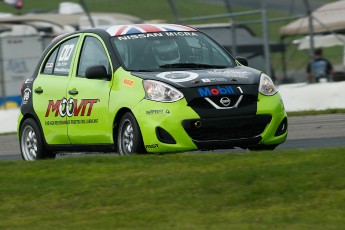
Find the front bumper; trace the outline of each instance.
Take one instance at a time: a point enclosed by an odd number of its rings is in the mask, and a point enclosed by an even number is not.
[[[261,139],[260,135],[265,129],[272,119],[272,115],[252,115],[250,116],[242,116],[219,118],[210,118],[194,120],[185,120],[181,123],[185,130],[192,139],[199,149],[214,149],[223,148],[244,147],[258,144]]]
[[[282,127],[282,122],[287,119],[286,113],[279,94],[272,96],[267,96],[259,95],[258,101],[257,112],[255,115],[220,117],[201,118],[191,107],[187,106],[185,99],[172,103],[163,103],[144,100],[137,106],[133,109],[141,130],[145,147],[148,152],[175,152],[200,149],[201,150],[226,149],[235,147],[246,148],[251,146],[264,145],[277,145],[282,143],[286,140],[288,127],[284,126],[284,130],[276,131]],[[157,133],[157,129],[162,131]]]

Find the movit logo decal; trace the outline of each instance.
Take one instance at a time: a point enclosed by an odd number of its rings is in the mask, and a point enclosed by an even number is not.
[[[198,74],[193,72],[183,71],[173,71],[171,72],[163,72],[157,75],[157,77],[161,78],[174,82],[184,82],[193,80],[197,78],[198,78]]]
[[[226,86],[220,87],[222,86],[218,86],[216,87],[208,87],[200,88],[198,89],[199,93],[202,97],[212,96],[225,95],[231,95],[235,94],[235,92],[231,86]]]
[[[50,112],[54,113],[55,111],[55,116],[56,118],[59,114],[61,117],[69,116],[67,117],[78,116],[89,116],[91,115],[93,107],[93,105],[99,101],[98,99],[82,99],[79,104],[77,99],[69,98],[68,100],[64,98],[61,100],[57,100],[55,103],[53,100],[49,100],[47,110],[45,116],[46,117],[50,116]]]

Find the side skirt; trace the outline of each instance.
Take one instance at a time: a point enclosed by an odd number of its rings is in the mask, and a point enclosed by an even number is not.
[[[114,145],[112,144],[88,144],[86,145],[48,145],[47,148],[52,151],[56,152],[60,151],[73,152],[116,152],[116,149]]]

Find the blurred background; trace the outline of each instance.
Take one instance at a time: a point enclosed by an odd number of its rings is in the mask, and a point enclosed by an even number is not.
[[[21,102],[19,90],[23,80],[30,77],[43,50],[55,36],[90,27],[120,24],[147,23],[175,23],[194,26],[208,34],[221,44],[234,56],[242,56],[248,58],[249,66],[262,70],[271,76],[277,84],[306,82],[305,69],[312,56],[312,51],[317,47],[323,47],[324,55],[334,66],[338,77],[333,80],[339,81],[344,80],[344,48],[345,40],[342,35],[345,31],[345,1],[315,0],[287,0],[283,1],[269,0],[121,0],[79,0],[73,1],[49,0],[0,0],[0,106],[8,108],[17,108]]]

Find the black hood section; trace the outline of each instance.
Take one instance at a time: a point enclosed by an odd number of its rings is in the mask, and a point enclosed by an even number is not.
[[[193,109],[200,117],[201,119],[210,118],[217,118],[234,116],[255,115],[257,108],[258,89],[261,72],[251,68],[243,66],[238,66],[233,68],[219,69],[210,69],[178,71],[154,72],[133,72],[132,74],[145,80],[147,79],[161,81],[173,86],[182,92],[187,102],[187,105]]]
[[[148,79],[161,81],[171,85],[179,89],[184,88],[198,87],[216,85],[251,85],[259,83],[260,77],[261,72],[257,70],[244,66],[237,66],[233,68],[219,69],[186,70],[173,71],[157,72],[132,72],[132,75],[136,76],[145,80]]]

